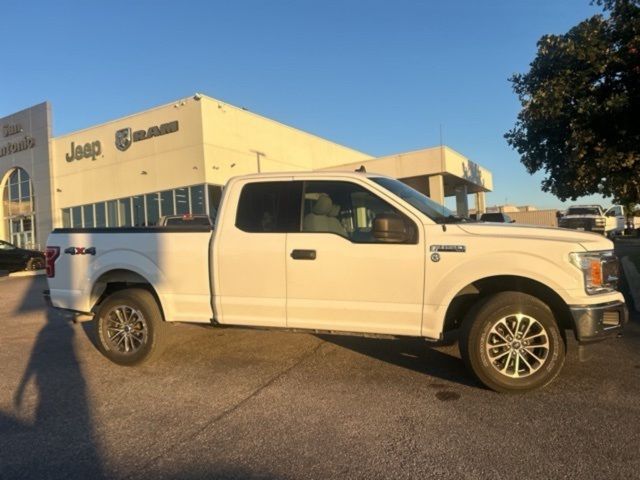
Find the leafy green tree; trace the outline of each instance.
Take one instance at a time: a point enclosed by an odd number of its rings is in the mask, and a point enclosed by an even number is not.
[[[505,134],[508,143],[517,150],[529,173],[544,172],[543,189],[565,200],[596,193],[609,197],[620,203],[640,203],[640,0],[600,0],[595,3],[602,7],[603,12],[581,22],[563,35],[545,35],[537,42],[538,52],[527,73],[513,75],[510,80],[522,106],[514,128]]]

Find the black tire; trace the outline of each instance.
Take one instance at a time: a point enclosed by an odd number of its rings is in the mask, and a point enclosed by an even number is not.
[[[34,271],[36,270],[40,270],[45,268],[45,263],[43,259],[36,257],[29,259],[26,266],[26,270]]]
[[[167,334],[166,326],[156,299],[149,291],[139,288],[131,288],[113,293],[102,302],[95,317],[96,335],[99,350],[108,358],[119,365],[132,366],[152,361],[160,354]]]
[[[489,297],[475,306],[468,314],[462,326],[459,342],[461,356],[467,367],[482,384],[495,391],[505,393],[513,393],[524,392],[544,387],[554,380],[562,368],[565,357],[565,343],[552,312],[548,306],[536,297],[518,292],[501,292]]]

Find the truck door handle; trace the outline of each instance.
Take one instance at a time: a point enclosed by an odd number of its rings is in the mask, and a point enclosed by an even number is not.
[[[316,250],[315,250],[294,249],[291,253],[291,257],[295,260],[315,260],[316,258]]]

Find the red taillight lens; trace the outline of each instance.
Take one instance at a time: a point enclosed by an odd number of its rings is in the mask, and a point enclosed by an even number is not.
[[[60,247],[54,246],[47,246],[45,251],[46,263],[46,271],[47,277],[51,278],[55,277],[55,260],[59,257],[60,253]]]

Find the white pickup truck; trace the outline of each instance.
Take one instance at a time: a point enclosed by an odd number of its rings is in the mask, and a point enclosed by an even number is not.
[[[100,349],[110,360],[123,365],[137,364],[156,356],[167,333],[166,322],[195,322],[220,326],[263,327],[301,331],[423,338],[436,341],[457,330],[462,358],[472,373],[486,386],[501,392],[526,391],[551,383],[563,366],[566,344],[565,330],[572,329],[579,342],[599,340],[620,331],[628,316],[623,296],[617,291],[618,263],[609,240],[595,234],[511,224],[472,223],[459,218],[440,205],[397,180],[373,174],[332,172],[251,175],[231,179],[225,188],[214,229],[208,226],[72,229],[57,229],[49,236],[47,251],[48,301],[54,307],[93,315]]]
[[[583,231],[591,231],[602,234],[608,237],[613,237],[618,235],[622,235],[629,229],[637,229],[640,225],[640,221],[637,217],[627,218],[627,213],[623,205],[614,205],[605,211],[600,205],[576,205],[568,208],[566,214],[559,219],[559,226],[562,228],[568,228]]]

